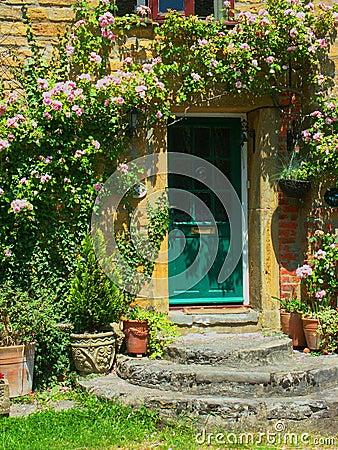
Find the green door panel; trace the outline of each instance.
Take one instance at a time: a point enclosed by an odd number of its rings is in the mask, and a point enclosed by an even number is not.
[[[243,303],[243,285],[242,260],[240,260],[232,274],[224,282],[218,283],[218,276],[229,249],[230,241],[230,226],[227,212],[217,197],[217,192],[226,193],[224,186],[216,186],[213,192],[202,182],[198,178],[211,181],[213,175],[208,168],[201,166],[194,168],[195,178],[169,173],[169,188],[181,189],[192,194],[202,201],[210,210],[214,219],[214,223],[206,221],[193,196],[187,196],[185,211],[171,209],[171,216],[168,251],[169,263],[169,296],[171,305],[220,304],[228,303],[232,304]],[[230,181],[240,198],[241,195],[241,123],[239,119],[200,119],[186,119],[168,128],[168,147],[170,152],[178,152],[200,157],[212,164],[224,173]],[[242,233],[239,229],[235,238],[242,240]],[[169,169],[171,165],[170,156],[168,161]]]

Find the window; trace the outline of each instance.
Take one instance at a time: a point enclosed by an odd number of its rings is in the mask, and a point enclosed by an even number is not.
[[[168,9],[178,10],[186,15],[190,15],[194,14],[202,18],[204,18],[212,14],[215,14],[216,19],[220,19],[222,14],[221,10],[223,8],[223,0],[115,0],[118,8],[118,15],[122,16],[126,14],[135,12],[137,6],[149,6],[152,12],[151,17],[156,20],[163,20]],[[234,0],[230,0],[231,5],[229,9],[233,9],[234,5]]]

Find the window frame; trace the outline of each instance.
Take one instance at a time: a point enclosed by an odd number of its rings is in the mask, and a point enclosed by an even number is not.
[[[154,21],[163,22],[165,18],[166,13],[159,12],[159,0],[148,0],[148,5],[151,11],[151,17]],[[184,0],[185,4],[184,13],[185,16],[191,15],[195,15],[195,0]],[[222,16],[220,11],[223,5],[223,0],[214,0],[214,15],[217,20],[220,20]],[[230,0],[231,5],[230,6],[229,17],[231,20],[234,16],[234,6],[235,0]],[[144,5],[147,3],[146,0],[137,0],[137,5]]]
[[[165,18],[166,13],[163,13],[159,12],[159,0],[149,0],[148,3],[149,3],[149,7],[151,10],[151,16],[153,20],[159,21],[163,21]],[[184,0],[184,15],[194,15],[194,12],[195,0]]]

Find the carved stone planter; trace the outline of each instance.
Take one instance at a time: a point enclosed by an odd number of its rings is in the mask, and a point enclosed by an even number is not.
[[[70,338],[71,340],[72,354],[76,369],[83,375],[94,373],[108,373],[112,367],[114,361],[116,349],[116,340],[114,332],[103,332],[105,333],[89,334],[71,334]]]
[[[0,379],[0,415],[9,415],[10,409],[9,388],[9,384],[7,379]]]

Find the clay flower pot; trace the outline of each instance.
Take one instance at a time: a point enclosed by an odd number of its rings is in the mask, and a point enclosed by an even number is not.
[[[290,317],[290,313],[283,309],[281,309],[280,312],[280,321],[282,332],[288,336],[289,336],[289,327]]]
[[[320,348],[320,342],[322,338],[322,336],[318,331],[318,327],[319,323],[318,319],[314,318],[303,318],[302,320],[304,333],[306,338],[307,346],[310,350],[319,350]]]
[[[149,337],[149,329],[147,321],[135,320],[123,320],[123,331],[125,335],[125,339],[127,354],[142,355],[147,353],[147,348]]]
[[[303,329],[303,325],[301,315],[301,313],[293,312],[294,313],[290,313],[289,330],[289,337],[292,339],[294,348],[301,347],[306,347],[306,341]]]
[[[28,394],[32,392],[33,375],[34,371],[35,347],[35,343],[30,344],[4,347],[0,347],[0,371],[8,381],[9,385],[9,397],[12,398]]]

